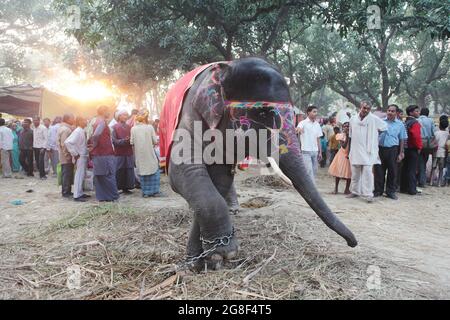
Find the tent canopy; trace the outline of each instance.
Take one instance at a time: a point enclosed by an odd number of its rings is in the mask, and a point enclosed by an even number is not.
[[[15,116],[28,117],[39,116],[43,118],[47,117],[51,119],[57,116],[61,116],[67,113],[71,113],[77,116],[91,117],[95,116],[97,107],[102,104],[111,105],[115,105],[115,100],[111,99],[84,102],[80,102],[70,98],[55,93],[43,87],[35,87],[28,85],[21,85],[5,87],[0,87],[0,112],[4,112]]]
[[[41,98],[41,88],[34,88],[29,85],[22,85],[22,86],[0,87],[0,112],[4,112],[9,114],[23,117],[39,115],[39,110]]]

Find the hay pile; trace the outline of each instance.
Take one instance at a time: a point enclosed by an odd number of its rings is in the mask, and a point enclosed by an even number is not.
[[[281,179],[281,178],[275,175],[260,175],[258,176],[250,177],[242,181],[242,184],[247,187],[255,188],[266,187],[273,188],[277,190],[282,190],[291,189],[292,187]]]
[[[374,262],[371,256],[363,256],[350,250],[329,249],[328,243],[319,234],[315,242],[306,241],[301,235],[304,230],[296,230],[291,221],[251,212],[245,216],[236,216],[235,224],[241,247],[240,255],[219,271],[208,271],[198,274],[165,272],[183,259],[191,215],[187,208],[173,209],[163,208],[152,212],[126,207],[120,204],[93,205],[88,209],[35,230],[31,227],[27,238],[20,242],[0,242],[0,256],[2,260],[0,267],[0,298],[35,299],[296,299],[419,298],[425,297],[399,287],[392,281],[384,278],[382,290],[371,291],[366,288],[367,267]],[[81,271],[81,288],[69,289],[67,285],[69,269],[77,265]],[[393,268],[391,261],[381,265],[379,258],[375,263],[382,268]]]
[[[274,202],[271,198],[265,197],[253,197],[246,201],[241,204],[241,207],[248,208],[261,208],[269,206]]]

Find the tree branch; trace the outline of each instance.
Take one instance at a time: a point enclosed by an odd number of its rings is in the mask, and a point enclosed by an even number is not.
[[[275,40],[277,36],[280,26],[285,20],[288,14],[288,7],[283,5],[279,11],[271,33],[267,39],[263,44],[260,51],[262,55],[266,55],[267,51]]]

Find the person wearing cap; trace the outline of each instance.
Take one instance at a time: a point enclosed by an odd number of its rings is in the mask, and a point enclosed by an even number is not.
[[[131,137],[130,142],[133,147],[136,161],[136,166],[139,173],[140,184],[143,197],[157,197],[164,196],[160,192],[160,179],[159,162],[153,147],[157,142],[156,134],[153,126],[148,124],[148,112],[142,112],[136,116],[136,121],[135,125],[131,130]]]
[[[88,143],[88,147],[93,163],[93,168],[95,192],[97,200],[103,202],[113,202],[119,198],[119,194],[117,189],[116,174],[116,167],[115,154],[112,142],[111,133],[106,122],[110,119],[110,110],[108,106],[100,106],[97,111],[97,116],[92,128],[93,133]]]
[[[133,192],[129,191],[135,187],[134,158],[132,147],[130,143],[131,127],[126,122],[129,116],[127,110],[122,110],[117,113],[118,122],[112,127],[112,138],[116,161],[116,181],[118,190],[122,190],[123,194],[129,194]]]
[[[73,195],[74,201],[85,202],[90,196],[83,193],[83,184],[86,173],[87,162],[88,160],[88,155],[86,135],[85,128],[87,124],[87,120],[82,117],[76,117],[76,125],[77,127],[64,142],[65,146],[72,156],[72,160],[76,167],[74,179],[74,190]]]

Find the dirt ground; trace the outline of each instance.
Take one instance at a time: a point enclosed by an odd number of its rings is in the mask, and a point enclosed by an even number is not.
[[[0,299],[7,299],[450,299],[450,188],[429,187],[424,190],[422,195],[413,197],[400,194],[398,202],[383,197],[370,204],[358,199],[346,199],[343,194],[332,195],[333,182],[324,169],[320,169],[317,185],[325,200],[357,237],[359,244],[355,249],[346,246],[343,240],[323,224],[296,191],[280,184],[272,188],[268,183],[259,183],[254,168],[235,176],[242,211],[233,218],[241,247],[238,258],[230,262],[220,271],[206,270],[197,274],[187,272],[173,273],[173,266],[183,259],[191,213],[185,201],[169,189],[166,176],[162,178],[162,190],[167,194],[165,198],[141,198],[139,189],[112,204],[101,204],[93,200],[84,204],[62,199],[54,177],[45,181],[19,176],[13,179],[0,179]],[[79,272],[78,286],[70,286],[73,268]],[[22,200],[22,205],[13,204],[13,200]]]

